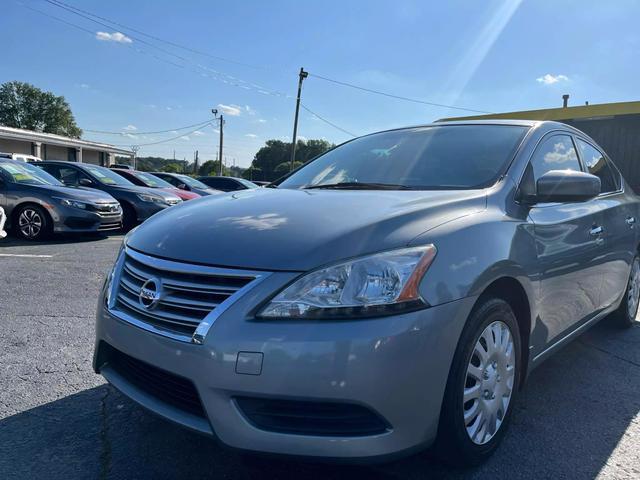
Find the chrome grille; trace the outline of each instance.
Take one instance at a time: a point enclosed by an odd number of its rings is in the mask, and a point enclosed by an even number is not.
[[[117,277],[117,282],[112,311],[126,314],[124,319],[133,323],[147,325],[158,333],[165,333],[171,336],[190,341],[196,330],[209,314],[230,301],[234,295],[246,287],[260,275],[240,270],[222,269],[186,264],[159,259],[126,249]],[[150,280],[158,297],[152,305],[144,304],[140,297],[142,289]]]

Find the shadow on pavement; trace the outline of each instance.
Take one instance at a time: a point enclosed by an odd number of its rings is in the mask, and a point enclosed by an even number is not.
[[[109,237],[121,236],[123,233],[119,231],[114,232],[102,232],[78,234],[55,234],[44,240],[40,241],[28,241],[17,237],[10,232],[6,238],[0,241],[0,247],[21,247],[51,245],[59,245],[77,243],[88,243],[102,240]]]
[[[290,478],[321,479],[334,478],[416,478],[595,478],[607,462],[615,465],[615,451],[640,408],[640,325],[628,331],[618,330],[604,322],[557,354],[533,373],[518,402],[511,430],[497,454],[484,465],[474,470],[462,471],[448,469],[430,460],[423,454],[385,465],[358,467],[307,463],[251,456],[226,449],[207,438],[184,430],[146,412],[107,385],[96,387],[0,420],[0,477],[5,478],[234,478]],[[637,441],[630,440],[632,449],[637,449]]]

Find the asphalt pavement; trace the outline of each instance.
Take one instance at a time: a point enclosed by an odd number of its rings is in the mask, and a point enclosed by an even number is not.
[[[531,376],[518,401],[510,431],[499,451],[484,466],[471,470],[455,470],[440,464],[424,453],[389,464],[368,466],[349,466],[300,462],[285,458],[257,457],[226,449],[207,438],[185,430],[148,413],[104,382],[91,368],[94,336],[94,315],[97,293],[122,241],[122,236],[57,238],[47,243],[26,243],[10,238],[0,241],[0,479],[121,479],[205,478],[226,479],[332,479],[336,478],[401,479],[456,478],[481,479],[608,479],[640,479],[640,324],[629,330],[619,330],[606,319],[543,364]]]

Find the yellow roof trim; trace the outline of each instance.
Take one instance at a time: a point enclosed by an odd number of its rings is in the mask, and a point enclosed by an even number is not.
[[[437,121],[478,120],[501,119],[552,120],[559,121],[583,118],[602,117],[625,115],[640,114],[640,101],[623,102],[576,106],[571,107],[510,112],[472,116],[443,118]]]

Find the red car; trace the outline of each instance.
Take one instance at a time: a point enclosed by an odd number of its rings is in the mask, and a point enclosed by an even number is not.
[[[153,188],[158,188],[172,193],[185,201],[197,198],[201,198],[199,194],[189,191],[179,189],[162,179],[149,173],[135,170],[123,169],[112,169],[112,170],[136,185]]]

